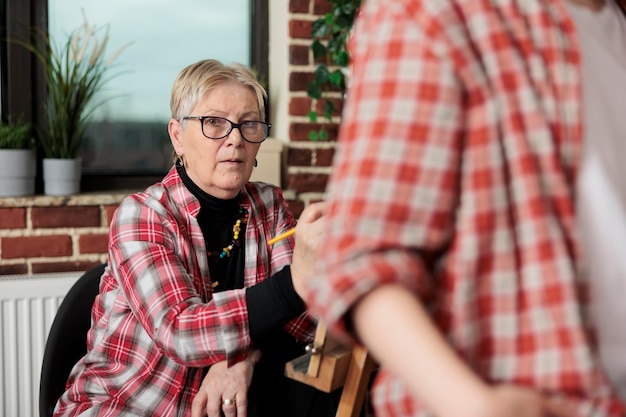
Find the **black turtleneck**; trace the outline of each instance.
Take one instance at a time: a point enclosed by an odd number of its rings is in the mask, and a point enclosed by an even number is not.
[[[197,217],[197,220],[202,231],[207,251],[213,253],[220,253],[224,247],[229,245],[233,238],[233,227],[239,215],[239,196],[232,199],[225,200],[214,197],[201,189],[189,178],[184,168],[179,166],[178,172],[184,184],[199,201],[201,207]],[[214,289],[215,292],[238,288],[243,288],[244,274],[243,270],[245,255],[243,247],[235,247],[231,252],[229,257],[220,258],[209,257],[209,269],[212,281],[219,283]],[[241,243],[244,239],[246,225],[242,221],[240,235]]]
[[[261,349],[269,343],[275,350],[276,331],[292,319],[304,312],[305,305],[293,287],[290,270],[288,266],[266,280],[247,289],[246,296],[249,320],[249,327],[252,340]],[[232,241],[232,228],[239,215],[240,201],[239,196],[228,200],[219,199],[203,191],[188,176],[184,168],[179,166],[178,171],[184,184],[199,201],[201,206],[197,219],[203,234],[208,252],[219,252]],[[230,256],[216,261],[209,259],[209,271],[213,282],[218,282],[215,292],[244,287],[245,243],[245,231],[246,225],[241,223],[241,246],[233,249]]]

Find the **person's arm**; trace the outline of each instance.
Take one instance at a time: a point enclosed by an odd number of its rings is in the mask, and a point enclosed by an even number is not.
[[[527,388],[504,385],[488,386],[456,354],[442,336],[417,298],[401,285],[390,284],[379,287],[361,299],[353,308],[351,318],[357,334],[373,355],[381,364],[405,382],[414,395],[439,417],[508,417],[575,416],[574,412],[557,403],[544,399],[536,392]]]
[[[287,266],[266,280],[248,288],[246,294],[250,330],[250,334],[253,341],[258,340],[276,329],[285,325],[305,312],[305,305],[298,291],[304,291],[303,285],[313,276],[318,251],[322,243],[322,235],[321,230],[323,223],[324,203],[316,203],[307,207],[303,212],[297,227],[298,232],[291,265]]]
[[[408,383],[413,392],[431,409],[439,416],[480,415],[488,396],[486,386],[455,354],[443,338],[418,300],[409,291],[398,285],[381,286],[366,296],[354,307],[352,317],[356,332],[375,358],[379,360],[395,374]]]
[[[179,225],[173,209],[148,195],[140,194],[124,201],[116,212],[111,225],[109,250],[110,268],[115,276],[116,290],[122,291],[130,309],[140,324],[161,351],[176,362],[193,367],[204,367],[228,358],[230,364],[244,359],[248,354],[251,344],[248,332],[248,320],[246,308],[236,308],[245,304],[245,289],[229,291],[219,298],[211,296],[197,264],[195,245],[187,230]]]
[[[295,290],[293,284],[289,265],[268,279],[251,287],[247,288],[246,295],[250,332],[251,338],[254,344],[276,329],[281,327],[305,311],[305,306],[302,300]]]

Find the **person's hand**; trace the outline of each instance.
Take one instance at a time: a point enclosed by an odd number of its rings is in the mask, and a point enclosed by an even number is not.
[[[294,288],[303,300],[306,289],[308,280],[314,275],[318,256],[322,249],[324,242],[325,220],[326,205],[323,201],[309,205],[305,208],[300,217],[296,226],[295,243],[291,268],[291,272]]]
[[[225,417],[246,417],[247,413],[248,399],[247,395],[250,384],[251,384],[255,361],[251,357],[228,368],[225,361],[219,362],[212,365],[203,380],[198,392],[192,402],[192,417],[221,417],[221,411]]]
[[[491,390],[491,394],[487,406],[488,410],[482,415],[490,417],[577,417],[573,406],[555,399],[545,397],[535,391],[524,387],[504,384],[495,386]]]

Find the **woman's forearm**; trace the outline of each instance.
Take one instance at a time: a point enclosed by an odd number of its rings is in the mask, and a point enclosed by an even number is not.
[[[450,347],[432,321],[424,308],[417,298],[403,287],[396,285],[386,285],[375,290],[367,295],[354,307],[352,317],[355,328],[359,337],[378,361],[389,370],[408,384],[408,387],[421,402],[439,416],[457,416],[480,415],[488,399],[488,388],[455,353]]]

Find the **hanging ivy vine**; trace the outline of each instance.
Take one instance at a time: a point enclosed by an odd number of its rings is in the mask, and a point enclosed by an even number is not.
[[[339,116],[339,111],[333,103],[333,97],[339,97],[342,101],[346,88],[346,80],[344,70],[349,64],[349,55],[345,45],[354,22],[361,0],[328,0],[332,5],[331,11],[312,23],[312,41],[311,48],[315,62],[319,62],[314,73],[314,80],[307,85],[307,93],[309,97],[322,103],[322,117],[332,124],[333,116]],[[328,139],[328,133],[325,128],[326,124],[322,123],[320,129],[311,131],[308,138],[315,141]],[[316,110],[311,110],[308,114],[309,120],[316,124],[320,116]]]

